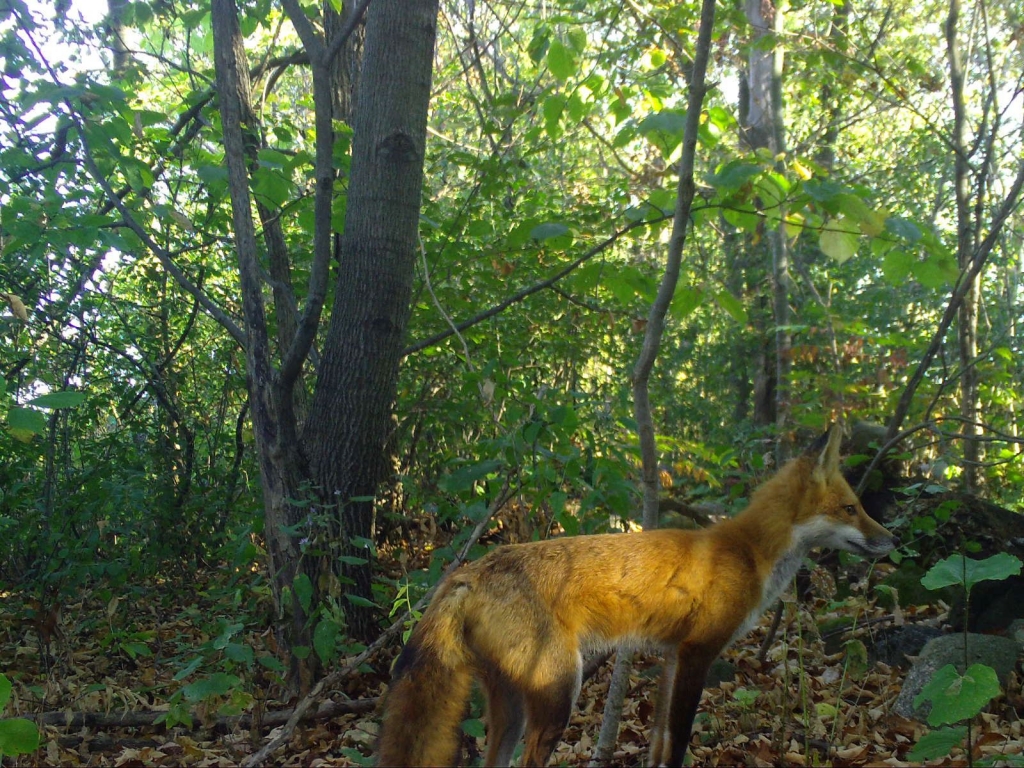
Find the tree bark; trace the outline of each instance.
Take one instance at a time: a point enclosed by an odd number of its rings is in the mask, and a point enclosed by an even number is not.
[[[298,499],[306,472],[295,441],[286,438],[295,425],[282,425],[280,377],[272,364],[249,187],[248,160],[256,137],[244,127],[251,117],[245,112],[250,102],[250,86],[235,0],[213,0],[211,14],[214,37],[215,65],[231,201],[245,325],[245,348],[250,407],[264,500],[265,537],[278,617],[284,628],[283,646],[293,650],[299,646],[310,646],[309,627],[293,586],[300,569],[300,547],[288,530],[298,522],[302,513],[290,500]],[[290,660],[289,687],[296,691],[306,676],[300,659],[293,653]],[[287,407],[285,417],[295,412]]]
[[[945,25],[945,31],[954,121],[952,143],[954,153],[955,195],[957,219],[957,251],[958,265],[962,271],[968,271],[976,246],[971,205],[971,170],[968,158],[969,153],[963,67],[957,41],[960,0],[950,0],[949,11]],[[975,492],[978,486],[980,461],[979,382],[975,362],[978,354],[977,328],[981,278],[980,273],[968,286],[958,312],[958,344],[961,370],[960,379],[960,414],[963,421],[964,451],[963,482],[967,492]]]
[[[789,420],[790,394],[789,383],[791,363],[789,325],[789,259],[788,246],[781,224],[764,235],[770,252],[772,295],[770,301],[765,297],[758,301],[763,306],[771,306],[770,312],[772,332],[767,328],[768,312],[763,310],[752,313],[753,324],[759,331],[760,340],[754,377],[754,421],[759,424],[774,424],[780,437],[777,446],[778,459],[785,459],[788,445],[782,438]],[[766,149],[777,155],[785,151],[782,106],[782,77],[783,49],[777,37],[781,34],[783,15],[780,7],[769,0],[745,0],[745,14],[755,33],[749,53],[746,83],[740,94],[746,97],[741,113],[746,118],[742,123],[746,142],[753,150]],[[769,34],[777,36],[774,44],[769,50],[758,43]],[[750,244],[750,250],[768,255],[765,248]],[[763,201],[773,206],[776,201]]]
[[[365,640],[376,634],[376,613],[363,601],[371,599],[371,552],[366,548],[373,531],[373,497],[389,470],[385,449],[392,426],[392,411],[410,307],[422,185],[424,155],[438,0],[375,0],[368,9],[363,64],[358,91],[349,192],[336,293],[311,412],[303,437],[320,500],[337,515],[349,555],[364,559],[342,569],[358,599],[348,610],[349,631]]]

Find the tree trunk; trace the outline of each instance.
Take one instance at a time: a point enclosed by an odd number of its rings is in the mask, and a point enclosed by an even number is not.
[[[976,237],[971,208],[971,171],[968,160],[969,154],[963,68],[957,41],[957,30],[960,8],[959,0],[951,0],[945,28],[954,118],[953,137],[956,211],[957,215],[957,252],[959,268],[965,273],[969,268],[976,249]],[[961,388],[960,415],[963,420],[964,450],[963,482],[967,492],[975,492],[978,486],[980,461],[979,384],[975,363],[977,359],[977,327],[981,274],[969,286],[958,312],[958,341],[961,371],[960,382]]]
[[[364,57],[358,92],[348,201],[336,294],[304,443],[321,501],[336,514],[349,554],[365,559],[342,568],[357,599],[348,612],[350,632],[365,640],[376,633],[377,616],[365,601],[371,600],[371,553],[367,547],[373,532],[373,497],[389,470],[385,447],[392,429],[392,410],[409,312],[417,241],[427,119],[437,15],[437,0],[375,0],[369,7],[366,24]]]
[[[643,526],[646,531],[658,528],[659,498],[659,478],[655,428],[649,400],[649,379],[659,350],[668,311],[678,282],[692,204],[695,194],[694,170],[697,137],[706,89],[706,70],[709,57],[715,14],[715,0],[703,0],[694,60],[688,84],[687,115],[682,142],[676,204],[666,260],[666,266],[657,295],[650,309],[641,350],[633,372],[632,388],[642,462]],[[627,643],[617,649],[615,666],[606,701],[601,730],[591,765],[607,764],[611,759],[620,723],[624,700],[629,684],[629,674],[633,652]]]
[[[302,510],[296,509],[291,500],[298,499],[306,475],[296,442],[287,436],[294,434],[294,425],[284,422],[294,412],[291,407],[282,409],[280,378],[272,364],[249,187],[248,159],[255,136],[244,128],[249,119],[250,88],[235,0],[213,0],[211,14],[214,38],[216,76],[230,192],[245,325],[245,348],[250,405],[264,500],[265,532],[273,590],[280,619],[284,628],[283,645],[291,650],[311,645],[308,626],[294,586],[300,567],[300,547],[288,530],[301,519]],[[292,653],[288,686],[294,690],[300,686],[303,669],[298,657]]]
[[[790,287],[788,244],[781,225],[765,233],[770,251],[772,282],[771,314],[774,331],[769,337],[768,328],[763,329],[754,389],[755,393],[754,414],[756,422],[764,424],[774,423],[778,434],[777,453],[780,461],[787,458],[788,450],[784,435],[789,422],[790,396],[791,342],[788,327],[790,323],[789,299]],[[782,76],[783,54],[781,39],[783,15],[778,5],[766,0],[745,0],[745,11],[748,21],[754,29],[754,43],[750,49],[745,93],[747,100],[743,113],[746,117],[744,128],[747,143],[753,149],[768,149],[777,155],[785,151],[782,111]],[[769,50],[758,44],[768,34],[775,35],[775,43]],[[763,201],[769,205],[775,205],[777,201]]]
[[[333,106],[333,118],[349,124],[356,111],[356,95],[358,88],[364,34],[362,28],[357,28],[348,38],[331,63],[332,92],[334,97]],[[325,36],[327,40],[332,40],[342,33],[352,14],[357,12],[356,3],[352,0],[344,0],[341,13],[335,11],[332,2],[328,0],[323,5]]]

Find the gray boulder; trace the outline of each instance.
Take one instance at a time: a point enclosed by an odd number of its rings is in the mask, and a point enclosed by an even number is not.
[[[966,635],[967,649],[965,667],[965,635],[961,633],[942,636],[929,641],[906,676],[903,686],[892,711],[901,716],[925,721],[931,704],[927,702],[915,710],[913,704],[914,699],[928,683],[937,670],[951,663],[962,674],[968,666],[979,663],[992,667],[995,671],[1001,686],[1005,687],[1010,673],[1024,649],[1023,645],[1011,638],[970,633]],[[1019,633],[1024,635],[1024,626]]]

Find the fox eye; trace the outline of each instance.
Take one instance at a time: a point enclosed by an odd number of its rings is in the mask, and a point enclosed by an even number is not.
[[[842,509],[849,515],[857,515],[857,509],[856,505],[849,504],[851,505],[845,505]]]

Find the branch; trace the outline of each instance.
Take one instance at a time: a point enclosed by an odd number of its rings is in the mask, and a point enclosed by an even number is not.
[[[859,497],[864,491],[870,479],[872,473],[892,448],[914,433],[926,429],[935,430],[935,426],[934,422],[925,422],[901,432],[891,437],[887,434],[885,443],[879,449],[874,457],[865,470],[862,477],[855,490],[855,494]]]
[[[912,399],[926,372],[938,351],[950,325],[973,282],[983,268],[1008,218],[1021,204],[1021,192],[1024,187],[1024,164],[1022,164],[1002,204],[993,218],[989,231],[972,255],[969,268],[961,273],[961,277],[952,294],[934,336],[901,396],[886,433],[887,442],[892,441],[909,411]]]
[[[651,307],[641,350],[633,374],[634,407],[641,447],[644,500],[644,525],[656,524],[658,500],[657,458],[653,422],[650,411],[648,384],[664,330],[665,319],[677,284],[695,190],[694,176],[695,154],[703,101],[706,90],[706,70],[710,52],[715,6],[713,0],[703,0],[699,30],[689,87],[686,116],[679,169],[677,200],[665,271],[656,298]]]
[[[158,245],[149,235],[145,228],[136,220],[119,195],[114,190],[108,179],[100,171],[87,140],[87,133],[82,119],[70,100],[64,99],[64,104],[72,121],[78,130],[82,146],[85,165],[90,175],[99,186],[110,204],[119,212],[124,222],[156,257],[167,272],[174,278],[176,282],[198,301],[209,314],[223,326],[242,348],[246,348],[246,338],[244,333],[229,315],[193,283],[173,261],[168,251]],[[58,86],[62,84],[43,51],[32,36],[28,34],[28,39],[40,61],[46,69],[52,82]],[[22,25],[22,29],[31,29]]]
[[[338,33],[329,43],[328,48],[324,56],[324,64],[328,67],[352,34],[365,15],[371,0],[361,0],[360,4],[356,7],[343,28]]]
[[[175,280],[188,293],[220,324],[224,327],[241,348],[245,349],[247,345],[246,335],[230,316],[188,278],[172,259],[169,252],[154,241],[146,230],[134,217],[122,200],[115,192],[107,179],[99,170],[86,139],[86,133],[79,117],[70,103],[65,102],[80,133],[86,167],[93,179],[103,191],[108,201],[113,204],[125,223],[157,258],[163,267]]]
[[[83,728],[103,729],[110,728],[126,728],[152,726],[157,719],[167,715],[166,710],[135,712],[131,711],[110,713],[86,712],[69,713],[64,711],[56,711],[24,715],[39,724],[77,730]],[[348,713],[362,714],[373,711],[379,702],[378,698],[332,701],[326,702],[315,711],[306,715],[304,719],[325,719]],[[250,714],[217,717],[212,726],[201,724],[204,728],[222,728],[228,730],[253,727],[254,717]],[[285,723],[294,712],[293,708],[265,713],[257,724],[263,727],[276,727]]]
[[[643,220],[632,222],[583,254],[577,259],[548,278],[525,288],[491,308],[446,330],[418,342],[406,348],[403,352],[404,357],[423,350],[500,313],[513,304],[520,302],[532,295],[553,285],[568,275],[584,263],[608,248],[633,229],[663,220],[665,216],[650,220]]]
[[[324,48],[322,39],[299,4],[297,0],[282,0],[283,7],[309,56],[311,64],[315,67],[323,65]]]
[[[319,327],[328,283],[332,236],[332,204],[335,174],[333,166],[334,133],[333,126],[333,94],[329,64],[322,39],[313,28],[297,0],[282,0],[285,9],[297,31],[309,55],[313,85],[315,142],[315,176],[313,254],[307,293],[306,305],[291,344],[283,356],[280,372],[280,383],[284,392],[289,394],[302,369]]]

